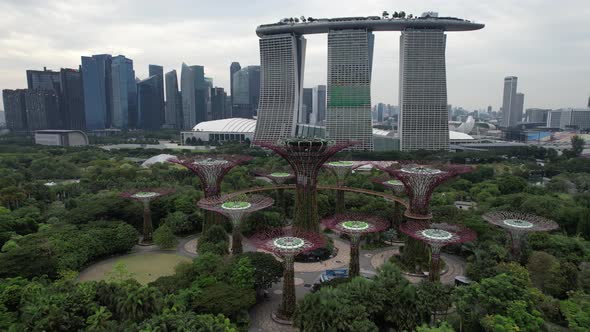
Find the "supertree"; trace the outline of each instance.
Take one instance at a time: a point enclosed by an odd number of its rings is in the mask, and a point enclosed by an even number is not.
[[[282,169],[273,171],[256,170],[255,173],[257,176],[264,177],[272,181],[275,185],[280,186],[284,184],[291,179],[295,178],[295,175],[285,170]],[[287,217],[287,207],[285,202],[284,193],[284,189],[278,188],[276,191],[278,203],[283,211],[283,217]]]
[[[253,194],[255,195],[241,195],[237,196],[229,195],[225,195],[206,198],[201,199],[197,205],[201,208],[209,211],[213,211],[223,215],[229,218],[233,225],[232,234],[232,252],[234,255],[243,253],[241,229],[240,228],[245,217],[254,212],[271,206],[275,201],[271,198],[266,196]]]
[[[253,144],[270,149],[285,159],[292,168],[296,178],[296,190],[294,220],[293,225],[300,228],[315,231],[319,230],[317,200],[317,179],[320,169],[324,162],[339,151],[347,147],[357,144],[356,142],[342,142],[338,143],[334,141],[320,138],[286,138],[275,143],[259,141],[252,142]]]
[[[337,186],[344,186],[346,178],[353,170],[359,167],[370,163],[371,162],[357,161],[332,161],[324,164],[323,163],[323,167],[328,170],[334,174],[336,178],[336,182]],[[345,209],[345,199],[344,201],[345,192],[342,190],[335,190],[336,198],[336,204],[335,209],[336,213],[342,213]]]
[[[399,196],[405,192],[405,188],[403,183],[399,180],[392,178],[388,176],[381,176],[373,179],[374,183],[385,187],[386,188],[391,190],[394,196]],[[394,205],[393,227],[397,227],[401,223],[402,213],[402,204],[395,200]]]
[[[220,194],[222,180],[225,175],[233,168],[252,159],[250,156],[228,155],[206,155],[204,156],[200,156],[184,158],[171,158],[167,160],[169,162],[181,165],[185,167],[198,176],[200,180],[206,198],[217,196]],[[214,215],[210,215],[205,217],[204,230],[214,221]]]
[[[558,224],[552,220],[551,220],[535,215],[517,212],[503,211],[497,212],[490,212],[483,215],[483,219],[492,224],[504,228],[509,232],[511,239],[511,247],[513,256],[518,259],[520,258],[521,247],[523,238],[527,233],[536,232],[550,231],[558,228]]]
[[[122,193],[121,196],[125,198],[135,200],[143,203],[143,233],[142,244],[148,244],[152,243],[153,227],[151,215],[150,202],[158,198],[173,192],[173,189],[163,188],[147,188],[145,189],[137,189],[130,191]]]
[[[372,215],[357,213],[345,213],[341,214],[337,214],[322,220],[324,226],[337,232],[343,234],[347,234],[350,238],[350,257],[349,276],[351,279],[360,275],[359,252],[360,240],[364,234],[380,232],[388,228],[389,223],[386,219]]]
[[[429,245],[431,249],[431,255],[429,273],[429,281],[439,281],[440,275],[440,251],[442,247],[451,244],[469,242],[474,241],[476,237],[476,233],[470,229],[457,225],[452,225],[444,223],[431,223],[413,220],[405,223],[400,226],[400,230],[407,235],[413,238],[423,242]]]
[[[463,165],[440,164],[436,165],[420,164],[412,162],[405,162],[386,166],[382,163],[376,162],[373,164],[378,168],[386,172],[390,175],[398,179],[404,184],[406,192],[410,200],[409,209],[406,210],[405,215],[411,219],[431,219],[429,205],[432,194],[438,185],[454,176],[472,171],[472,167]]]
[[[260,249],[279,255],[283,260],[284,264],[283,285],[282,302],[277,313],[277,317],[284,320],[291,320],[295,308],[296,300],[294,278],[294,257],[298,254],[316,249],[322,247],[325,243],[324,236],[316,232],[308,231],[303,229],[291,227],[282,227],[255,234],[251,239],[254,244]]]

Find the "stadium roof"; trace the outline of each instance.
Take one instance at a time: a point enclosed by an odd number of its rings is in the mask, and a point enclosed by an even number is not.
[[[193,131],[212,132],[241,133],[253,133],[255,129],[256,125],[256,120],[252,119],[240,118],[230,118],[226,119],[202,122],[196,125],[193,129]]]
[[[167,154],[161,154],[154,156],[144,161],[141,165],[143,167],[149,167],[154,164],[157,163],[162,163],[166,162],[169,158],[174,158],[175,156]]]

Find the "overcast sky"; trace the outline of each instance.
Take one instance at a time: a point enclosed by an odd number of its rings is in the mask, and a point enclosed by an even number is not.
[[[437,11],[444,16],[455,16],[486,24],[483,30],[467,32],[449,32],[447,40],[448,103],[470,109],[484,108],[491,104],[496,111],[501,103],[504,76],[519,76],[518,91],[525,93],[525,108],[536,107],[556,108],[570,106],[578,107],[585,106],[590,92],[590,0],[490,0],[486,1],[458,0],[389,1],[381,0],[220,0],[216,1],[190,0],[183,1],[169,0],[0,0],[0,89],[26,88],[25,69],[79,67],[81,56],[101,53],[122,54],[134,60],[136,75],[141,78],[147,77],[148,64],[164,65],[166,71],[179,70],[182,63],[204,65],[207,76],[212,77],[215,85],[229,89],[229,64],[238,60],[243,66],[259,63],[258,39],[255,33],[256,25],[275,22],[284,17],[310,16],[315,18],[328,17],[380,15],[383,10],[420,14],[424,11]],[[398,103],[399,32],[380,32],[376,34],[372,90],[372,102]],[[327,39],[325,35],[308,35],[305,80],[305,87],[326,83]]]

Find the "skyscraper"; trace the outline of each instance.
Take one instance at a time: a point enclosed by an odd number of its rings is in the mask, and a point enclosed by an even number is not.
[[[217,87],[211,89],[211,116],[212,116],[210,120],[214,120],[223,119],[226,112],[225,110],[226,102],[227,95],[223,88]]]
[[[60,110],[63,127],[65,129],[70,129],[85,130],[86,128],[84,108],[84,93],[82,79],[82,74],[79,70],[71,69],[61,69],[60,74],[60,85],[61,89],[60,98]]]
[[[402,151],[423,150],[448,150],[449,142],[446,73],[445,51],[446,43],[446,36],[442,30],[426,29],[407,29],[402,31],[400,39],[400,67],[399,102],[400,112],[398,128],[400,140],[400,147]]]
[[[27,90],[23,89],[12,90],[6,89],[2,91],[3,93],[3,99],[4,107],[5,111],[6,123],[7,128],[13,131],[24,131],[28,129],[27,123],[25,94]]]
[[[161,128],[162,119],[164,116],[163,111],[160,107],[159,102],[159,86],[158,76],[154,75],[137,83],[138,91],[139,121],[140,128],[148,130],[156,130]]]
[[[176,70],[173,70],[165,74],[166,88],[166,98],[165,119],[165,123],[167,127],[178,129],[181,129],[183,120],[182,117],[182,97],[179,90],[178,86],[178,82]]]
[[[384,117],[383,115],[384,115],[385,104],[381,103],[378,103],[377,106],[377,122],[382,122]]]
[[[112,90],[111,108],[112,114],[112,121],[111,126],[116,128],[125,129],[129,127],[135,127],[137,124],[137,110],[136,106],[137,92],[136,93],[137,86],[135,80],[135,73],[133,67],[133,61],[121,55],[112,58],[111,66]]]
[[[197,124],[207,120],[207,100],[206,98],[209,93],[208,83],[205,82],[204,71],[204,66],[188,66],[184,62],[182,66],[181,77],[182,111],[183,115],[183,129],[191,129]]]
[[[149,67],[149,76],[157,76],[159,94],[158,95],[158,102],[159,106],[161,109],[161,114],[165,114],[165,110],[164,87],[164,74],[163,67],[158,65],[154,65],[150,64]],[[161,125],[163,125],[165,120],[163,117]]]
[[[42,71],[38,70],[27,70],[26,72],[28,89],[32,90],[37,89],[52,90],[50,91],[60,92],[60,72],[51,71],[44,68]]]
[[[233,85],[232,87],[234,96],[233,97],[232,117],[251,118],[256,114],[259,102],[260,92],[260,66],[246,66],[233,75]]]
[[[326,86],[324,85],[313,86],[312,93],[312,111],[309,123],[313,125],[318,125],[323,124],[326,118],[326,106],[327,106],[326,102],[327,97],[326,90]]]
[[[259,41],[261,64],[261,86],[259,107],[254,139],[261,141],[276,141],[281,138],[293,136],[296,134],[296,125],[301,105],[306,43],[306,39],[302,36],[291,34],[264,35]]]
[[[502,125],[507,128],[515,126],[518,122],[522,121],[522,116],[524,99],[524,95],[518,97],[517,90],[517,84],[518,78],[513,76],[509,76],[504,79],[504,84],[503,99],[502,108],[503,118]]]
[[[104,54],[99,55],[94,55],[90,57],[81,56],[84,93],[86,128],[90,130],[108,128],[111,123],[112,105],[111,100],[112,96],[111,63],[112,55]]]
[[[232,108],[232,113],[233,115],[234,95],[234,74],[241,70],[241,66],[239,62],[232,62],[230,66],[230,97]]]
[[[62,128],[61,120],[58,101],[58,94],[55,90],[37,89],[32,90],[27,89],[25,93],[26,114],[28,130],[33,131],[43,129],[57,129]]]
[[[298,121],[298,123],[310,124],[310,121],[313,109],[313,88],[304,88],[303,90],[302,103],[302,109],[300,113],[300,118]]]
[[[355,141],[360,142],[352,149],[373,150],[373,145],[371,110],[371,94],[370,90],[374,37],[372,33],[362,29],[345,29],[343,30],[331,30],[328,34],[328,56],[327,107],[326,132],[329,137],[338,141]]]

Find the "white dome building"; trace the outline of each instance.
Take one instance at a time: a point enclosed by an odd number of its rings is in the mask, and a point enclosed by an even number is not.
[[[181,140],[183,145],[190,145],[199,144],[199,142],[206,142],[215,141],[219,142],[232,141],[238,141],[253,140],[256,123],[256,119],[236,118],[230,118],[226,119],[216,120],[202,122],[196,125],[191,131],[181,132]]]

